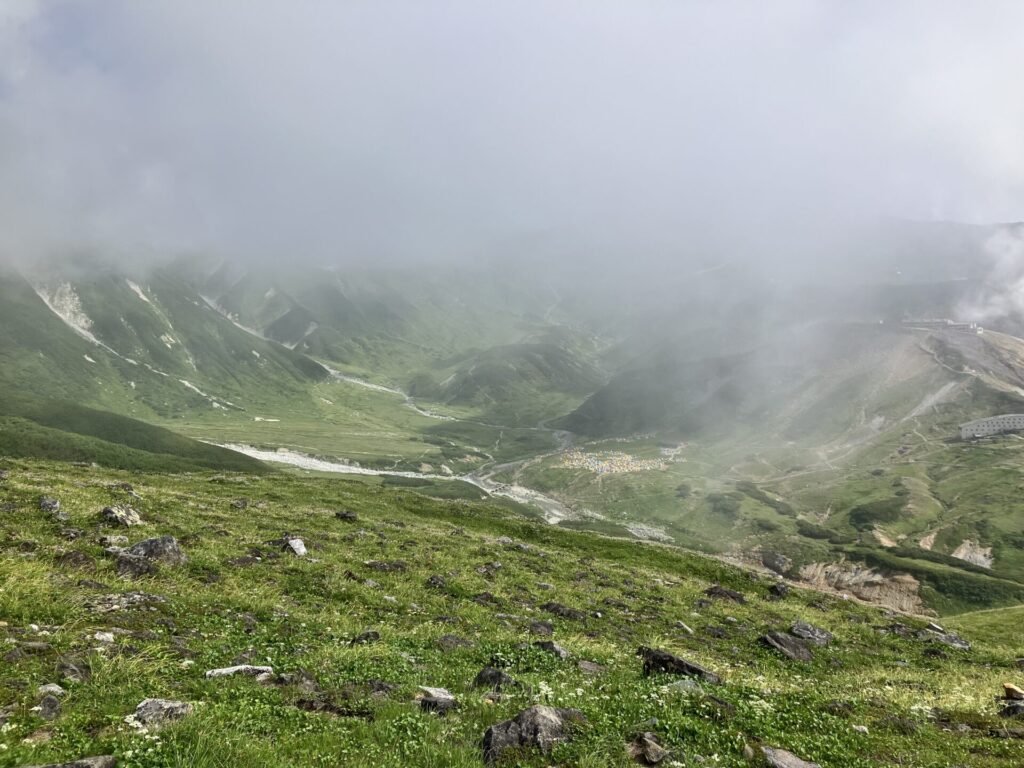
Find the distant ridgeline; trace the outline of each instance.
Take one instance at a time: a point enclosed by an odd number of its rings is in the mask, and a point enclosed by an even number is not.
[[[1024,414],[1003,414],[976,420],[960,425],[960,439],[968,439],[1024,430]]]

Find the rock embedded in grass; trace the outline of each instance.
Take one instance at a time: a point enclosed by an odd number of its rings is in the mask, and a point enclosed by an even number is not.
[[[819,764],[808,762],[785,750],[771,747],[762,747],[762,752],[769,768],[821,768]]]
[[[170,722],[184,718],[193,712],[194,706],[187,702],[154,698],[147,698],[138,704],[132,716],[133,721],[144,727],[151,728],[158,728]]]
[[[711,598],[727,600],[740,604],[746,604],[746,597],[741,593],[724,587],[716,583],[704,591],[704,594]]]
[[[790,633],[796,637],[819,646],[827,646],[835,637],[829,632],[802,621],[795,621],[790,628]]]
[[[671,755],[661,744],[659,737],[655,734],[648,731],[640,734],[626,746],[630,757],[642,765],[654,766],[661,763]]]
[[[54,720],[59,716],[61,709],[61,704],[59,699],[54,694],[46,694],[41,700],[37,708],[39,715],[43,720],[50,721]]]
[[[69,518],[68,514],[62,510],[60,501],[56,498],[44,496],[39,499],[39,509],[44,512],[49,514],[55,519],[61,522],[66,522]]]
[[[587,615],[584,611],[569,607],[559,602],[549,602],[539,606],[545,611],[559,617],[579,621],[586,619]]]
[[[117,764],[117,758],[112,755],[105,755],[83,758],[69,762],[30,766],[24,768],[116,768]]]
[[[207,679],[213,679],[241,675],[256,677],[265,674],[273,675],[273,668],[270,666],[258,666],[245,664],[222,668],[218,668],[209,670],[204,674]]]
[[[292,538],[287,540],[286,545],[286,549],[296,556],[299,557],[304,557],[307,553],[307,549],[304,541],[300,538]]]
[[[102,519],[109,524],[124,527],[131,527],[140,526],[144,524],[142,519],[138,512],[133,508],[127,505],[118,504],[103,508],[101,512]]]
[[[799,661],[811,661],[813,657],[803,640],[786,633],[775,631],[771,631],[762,636],[761,640],[764,645],[777,651],[790,660]]]
[[[547,755],[556,744],[571,739],[573,725],[586,722],[586,717],[578,710],[536,705],[520,712],[515,718],[490,726],[485,732],[482,745],[484,761],[487,765],[495,765],[509,750],[536,749]]]
[[[645,676],[656,673],[678,674],[702,679],[709,683],[716,684],[720,682],[719,676],[696,663],[690,662],[662,649],[653,649],[642,645],[637,651],[637,655],[643,660],[643,668]]]

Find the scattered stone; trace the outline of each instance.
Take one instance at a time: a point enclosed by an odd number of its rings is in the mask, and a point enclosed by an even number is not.
[[[470,648],[474,647],[474,643],[468,639],[452,634],[446,634],[438,638],[436,642],[439,647],[444,651],[449,652],[453,651],[459,648]]]
[[[649,675],[656,672],[661,673],[676,674],[699,678],[713,684],[719,683],[720,679],[717,675],[697,664],[685,660],[667,651],[641,646],[637,651],[637,655],[642,658],[644,674]]]
[[[1015,718],[1024,717],[1024,701],[1019,701],[1015,700],[1008,703],[999,713],[1000,716],[1006,718]]]
[[[40,510],[49,514],[56,520],[60,522],[66,522],[69,518],[68,514],[62,510],[60,501],[56,498],[44,496],[40,498],[39,505]]]
[[[563,618],[575,620],[582,620],[586,618],[586,612],[569,607],[557,602],[549,602],[539,606],[544,610],[552,614]]]
[[[57,564],[65,567],[84,568],[92,568],[96,565],[94,558],[82,552],[76,550],[72,550],[56,555],[55,560]]]
[[[121,547],[129,545],[129,538],[124,535],[107,535],[99,538],[100,545],[108,548],[111,547]]]
[[[407,563],[401,560],[393,561],[381,561],[371,560],[364,563],[365,566],[371,569],[383,572],[403,572],[407,570]]]
[[[347,522],[354,522],[358,521],[358,517],[356,513],[349,510],[339,511],[335,512],[336,519]]]
[[[483,592],[474,596],[471,600],[480,605],[494,605],[499,603],[499,601],[491,592]]]
[[[787,598],[789,596],[790,590],[789,586],[783,583],[779,582],[772,585],[769,589],[769,594],[768,599],[775,601]]]
[[[88,680],[91,676],[91,668],[87,660],[79,657],[69,656],[61,659],[58,664],[58,671],[63,680],[78,683]]]
[[[815,627],[807,622],[797,621],[791,626],[790,633],[798,638],[812,643],[819,646],[826,646],[835,638],[832,634],[825,630]]]
[[[167,603],[166,598],[141,592],[126,592],[105,595],[87,600],[86,606],[95,613],[107,613],[155,604]]]
[[[746,599],[743,594],[716,584],[705,590],[704,594],[711,598],[728,600],[740,604],[746,603]]]
[[[107,523],[124,527],[129,527],[140,526],[144,524],[142,519],[138,512],[133,508],[127,505],[118,504],[113,506],[105,507],[101,512],[101,516]]]
[[[865,735],[869,734],[869,730],[867,726],[861,725],[853,725],[852,728],[855,732],[860,733]]]
[[[441,575],[432,575],[425,582],[427,587],[433,589],[444,589],[447,584],[446,578]]]
[[[529,626],[529,633],[536,635],[549,637],[553,635],[553,626],[550,622],[544,621],[532,621]]]
[[[381,636],[376,630],[368,630],[354,637],[350,642],[350,646],[359,645],[379,641]]]
[[[762,752],[769,768],[820,768],[820,764],[804,761],[786,750],[770,747],[762,747]]]
[[[604,667],[594,662],[587,660],[579,660],[577,665],[581,672],[590,675],[597,675],[604,672]]]
[[[258,666],[244,664],[210,670],[205,673],[206,679],[211,679],[239,675],[251,676],[256,677],[266,674],[273,674],[273,668],[269,666]]]
[[[494,765],[508,750],[537,749],[544,753],[549,753],[555,744],[571,738],[571,725],[587,721],[585,717],[579,710],[558,708],[536,705],[520,712],[515,718],[492,725],[485,732],[482,745],[484,761],[489,765]]]
[[[249,504],[248,498],[237,498],[230,503],[231,507],[235,509],[243,510],[247,508]]]
[[[105,631],[98,631],[93,635],[93,639],[99,642],[107,644],[113,643],[115,639],[114,633]]]
[[[1024,690],[1017,686],[1011,683],[1003,683],[1004,693],[1004,698],[1008,700],[1015,700],[1019,701],[1024,700]]]
[[[694,630],[686,624],[680,620],[678,620],[674,623],[674,627],[684,632],[689,635],[694,635]]]
[[[626,746],[631,758],[643,765],[658,765],[669,757],[670,753],[662,745],[657,735],[649,731],[640,734]]]
[[[38,686],[37,693],[41,696],[51,695],[60,698],[67,694],[62,687],[53,683]]]
[[[306,545],[302,539],[298,538],[291,538],[293,539],[288,539],[285,546],[286,550],[298,557],[304,557],[307,553]]]
[[[315,698],[307,698],[296,700],[295,707],[307,711],[328,714],[336,717],[357,718],[372,722],[375,717],[373,711],[368,709],[352,708],[334,703],[331,699]]]
[[[784,655],[788,659],[796,661],[811,661],[813,657],[810,651],[802,640],[786,633],[772,631],[761,637],[762,643]]]
[[[962,638],[954,632],[943,633],[928,629],[924,629],[917,633],[917,637],[927,642],[938,643],[958,650],[967,651],[971,651],[971,644]]]
[[[761,553],[761,561],[763,566],[776,573],[784,576],[792,568],[792,560],[781,553],[763,550]]]
[[[537,648],[553,655],[560,659],[567,659],[570,655],[568,651],[553,641],[537,641],[532,644]]]
[[[38,706],[39,716],[46,721],[53,721],[60,713],[61,707],[60,700],[54,695],[48,694],[43,697]]]
[[[421,709],[443,715],[454,709],[458,708],[458,703],[450,692],[446,689],[421,686],[420,689],[425,695],[419,697],[419,702]]]
[[[192,704],[187,702],[153,698],[147,698],[138,704],[132,717],[136,723],[149,728],[158,728],[172,721],[181,719],[192,713],[194,708]]]
[[[495,691],[500,691],[504,688],[515,687],[520,687],[520,683],[507,674],[502,670],[491,666],[487,666],[480,671],[473,682],[473,687],[484,688],[488,688]]]
[[[117,758],[112,755],[106,755],[104,756],[97,756],[78,759],[71,762],[33,766],[28,766],[25,768],[116,768],[117,764]]]

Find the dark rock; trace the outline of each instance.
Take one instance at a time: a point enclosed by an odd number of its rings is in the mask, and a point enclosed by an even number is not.
[[[171,565],[180,565],[187,562],[187,558],[174,536],[166,535],[162,536],[143,540],[126,549],[124,553],[130,556],[142,557],[148,560],[156,560]]]
[[[172,721],[182,719],[193,712],[193,704],[186,702],[152,698],[147,698],[138,704],[133,716],[136,722],[148,728],[158,728]]]
[[[811,661],[813,657],[803,640],[786,633],[772,631],[761,637],[762,643],[780,653],[790,660],[801,661]]]
[[[60,536],[66,540],[72,541],[86,537],[86,532],[82,529],[71,527],[62,527],[59,532]]]
[[[746,603],[746,599],[743,594],[716,584],[705,590],[704,594],[711,598],[728,600],[740,604]]]
[[[364,563],[365,566],[373,570],[384,572],[403,572],[407,570],[407,563],[401,560],[393,561],[380,561],[372,560]]]
[[[539,606],[544,610],[552,614],[563,618],[575,620],[583,620],[587,617],[585,612],[574,608],[569,607],[557,602],[549,602]]]
[[[761,555],[761,559],[762,565],[772,571],[781,575],[787,574],[792,566],[792,560],[778,552],[762,550]]]
[[[154,562],[142,557],[129,555],[122,553],[117,555],[116,565],[115,567],[118,575],[125,578],[136,579],[145,576],[155,574],[158,569]]]
[[[656,673],[678,674],[701,679],[713,684],[720,682],[720,678],[715,674],[697,664],[687,661],[664,650],[642,646],[636,651],[643,661],[644,675]]]
[[[796,637],[819,646],[827,646],[834,638],[832,634],[825,630],[815,627],[807,622],[795,621],[790,629],[790,633]]]
[[[474,647],[474,643],[468,639],[452,634],[447,634],[438,638],[436,642],[439,647],[446,652],[450,652],[460,648],[470,648]]]
[[[242,510],[246,509],[249,504],[249,500],[245,498],[237,498],[230,503],[231,507],[235,509]]]
[[[1006,718],[1019,718],[1024,717],[1024,701],[1016,701],[1016,700],[1008,703],[999,713],[1000,716]]]
[[[46,694],[39,703],[39,714],[41,718],[47,721],[52,721],[59,715],[61,708],[60,700],[54,694]]]
[[[566,659],[570,655],[568,651],[553,641],[535,641],[532,646],[551,654],[561,659]]]
[[[820,764],[804,761],[786,750],[770,747],[762,747],[762,752],[769,768],[820,768]]]
[[[651,732],[645,732],[638,735],[627,747],[630,757],[643,765],[658,765],[671,755],[662,745],[658,736]]]
[[[537,705],[522,711],[514,718],[491,726],[486,731],[483,740],[483,756],[486,764],[493,765],[504,757],[505,753],[511,750],[536,749],[546,754],[558,743],[570,739],[572,735],[572,725],[586,721],[585,717],[579,710],[557,708]]]
[[[76,550],[72,550],[58,554],[55,558],[55,562],[60,565],[65,567],[86,568],[91,568],[95,566],[95,560],[90,556],[82,552]]]
[[[545,636],[549,637],[553,635],[553,627],[551,623],[544,621],[532,621],[529,626],[529,632],[534,635]]]
[[[68,681],[80,683],[90,679],[92,672],[88,660],[75,656],[69,656],[61,659],[58,663],[58,672],[63,679]]]
[[[354,522],[358,521],[358,517],[356,513],[349,510],[339,511],[335,512],[335,518],[342,521],[349,522]]]
[[[428,588],[441,590],[445,588],[447,583],[446,578],[441,575],[432,575],[427,579],[425,583]]]
[[[453,710],[458,708],[458,703],[452,695],[447,689],[423,686],[419,687],[423,694],[419,699],[420,708],[440,715],[444,715]]]
[[[779,582],[772,585],[769,589],[768,600],[780,600],[786,598],[790,592],[789,586],[783,583]]]
[[[483,688],[488,688],[496,691],[500,691],[504,688],[515,687],[520,687],[521,684],[503,671],[504,670],[489,666],[482,669],[475,678],[473,682],[474,687]]]
[[[368,630],[354,637],[350,642],[350,646],[352,646],[379,641],[381,636],[376,630]]]
[[[306,698],[295,701],[295,707],[307,711],[328,714],[336,717],[355,718],[362,719],[372,723],[374,719],[374,714],[370,709],[354,708],[339,705],[329,698]]]
[[[499,601],[491,592],[483,592],[473,596],[472,601],[481,605],[494,605],[499,603]]]

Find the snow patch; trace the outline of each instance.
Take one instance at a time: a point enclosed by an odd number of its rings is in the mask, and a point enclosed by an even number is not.
[[[143,301],[152,305],[151,301],[138,284],[130,280],[126,279],[126,282],[129,288]]]
[[[90,363],[96,364],[96,360],[95,360],[88,355],[86,354],[82,356],[84,357],[84,359]]]
[[[280,422],[280,419],[274,418],[268,418],[256,416],[252,418],[256,422],[266,422],[275,423]]]

